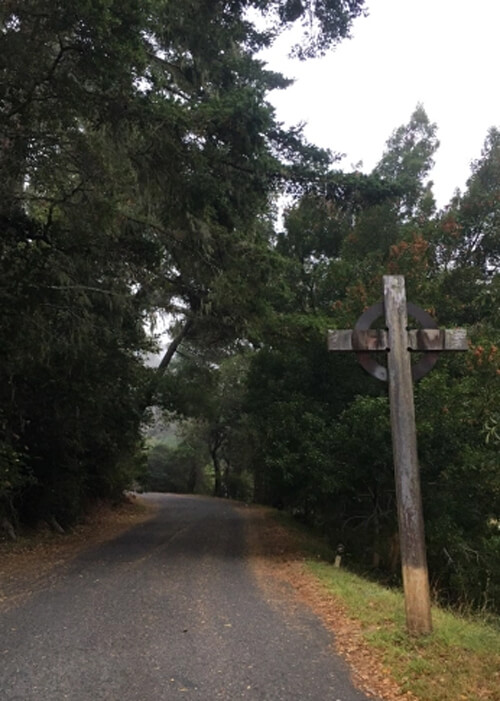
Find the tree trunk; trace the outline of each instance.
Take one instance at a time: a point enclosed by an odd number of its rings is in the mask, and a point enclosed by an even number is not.
[[[3,518],[1,522],[1,526],[3,531],[4,531],[9,538],[10,540],[14,541],[17,539],[16,534],[14,527],[10,521],[6,518]]]
[[[194,493],[196,488],[197,476],[197,467],[194,463],[190,470],[187,485],[188,493]]]
[[[215,478],[214,487],[214,496],[218,497],[222,495],[222,479],[221,468],[217,453],[217,449],[216,448],[211,451],[211,455],[214,469],[214,480]]]
[[[380,565],[381,557],[380,523],[378,507],[377,501],[375,500],[373,521],[374,525],[373,542],[372,568],[378,569]]]
[[[157,369],[157,374],[161,376],[164,374],[178,347],[187,335],[192,327],[194,322],[192,318],[188,318],[176,337],[172,340],[163,357]]]
[[[179,332],[170,343],[156,371],[154,380],[152,385],[148,391],[144,401],[143,412],[152,404],[154,398],[154,394],[158,380],[164,375],[174,355],[182,341],[186,338],[194,323],[193,319],[189,317]]]

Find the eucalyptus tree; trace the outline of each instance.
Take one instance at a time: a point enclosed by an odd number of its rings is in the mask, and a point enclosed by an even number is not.
[[[439,291],[445,306],[446,313],[452,322],[459,324],[472,324],[484,327],[486,323],[495,337],[494,342],[498,343],[499,314],[500,258],[500,131],[493,127],[488,133],[480,157],[472,163],[471,174],[462,193],[458,190],[440,218],[433,241],[437,260],[442,270]]]
[[[428,183],[428,176],[434,164],[433,157],[439,145],[436,124],[430,122],[429,118],[423,106],[419,104],[412,114],[408,123],[396,129],[386,143],[386,149],[380,161],[374,169],[375,173],[386,179],[399,182],[402,191],[402,195],[398,202],[401,219],[414,218],[422,213],[422,208],[428,210],[432,205],[432,183]]]

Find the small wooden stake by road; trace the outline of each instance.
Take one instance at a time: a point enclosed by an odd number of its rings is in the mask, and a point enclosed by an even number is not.
[[[446,350],[467,350],[466,332],[461,329],[441,331],[428,314],[413,305],[406,304],[404,276],[383,276],[384,303],[370,308],[359,320],[354,330],[329,331],[328,342],[329,350],[338,351],[355,350],[364,367],[378,379],[388,380],[400,544],[407,627],[410,633],[416,635],[429,634],[432,630],[429,587],[418,460],[413,389],[413,379],[418,379],[431,369],[437,358],[437,353]],[[388,351],[387,370],[367,356],[372,351]],[[408,312],[432,328],[408,331]],[[370,324],[384,311],[387,330],[369,329]],[[412,367],[410,351],[417,351],[429,354]]]

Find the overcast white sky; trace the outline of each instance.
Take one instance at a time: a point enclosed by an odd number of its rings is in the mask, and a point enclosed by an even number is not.
[[[438,206],[445,206],[456,187],[463,188],[470,171],[470,162],[479,156],[488,128],[500,125],[500,0],[367,0],[368,17],[360,18],[354,23],[351,40],[346,40],[324,58],[300,62],[286,58],[285,39],[263,56],[270,66],[297,80],[287,91],[276,91],[269,96],[277,111],[279,119],[289,125],[302,121],[308,122],[305,133],[310,142],[347,154],[341,165],[346,169],[362,160],[364,171],[370,171],[382,155],[386,141],[394,129],[407,122],[417,103],[422,102],[430,119],[437,123],[440,145],[432,178]]]

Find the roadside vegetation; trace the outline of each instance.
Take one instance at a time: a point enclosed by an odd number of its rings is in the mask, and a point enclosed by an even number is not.
[[[432,610],[434,631],[430,636],[416,639],[405,634],[404,600],[402,592],[389,589],[345,570],[333,569],[331,564],[309,561],[308,566],[311,571],[322,583],[327,591],[339,598],[346,608],[347,614],[360,622],[365,640],[370,648],[376,649],[382,657],[384,663],[404,691],[410,691],[421,701],[498,701],[500,697],[500,626],[488,616],[469,616],[434,606]]]
[[[327,626],[333,597],[336,611],[340,610],[352,622],[351,629],[358,632],[362,640],[361,645],[379,660],[387,674],[397,682],[403,694],[409,692],[420,701],[498,701],[500,697],[500,620],[491,614],[453,611],[434,604],[432,611],[434,629],[432,635],[416,638],[407,635],[405,628],[404,598],[400,588],[386,587],[367,577],[350,571],[342,564],[340,568],[333,567],[335,553],[325,545],[324,539],[280,514],[269,512],[267,518],[284,529],[296,546],[293,559],[303,558],[304,567],[320,585],[319,597],[309,602],[325,620]],[[344,644],[341,639],[340,649],[348,658],[356,643],[351,640]],[[369,664],[364,659],[363,677],[370,683]],[[334,633],[339,623],[333,612],[332,629]],[[356,658],[350,662],[356,666]]]

